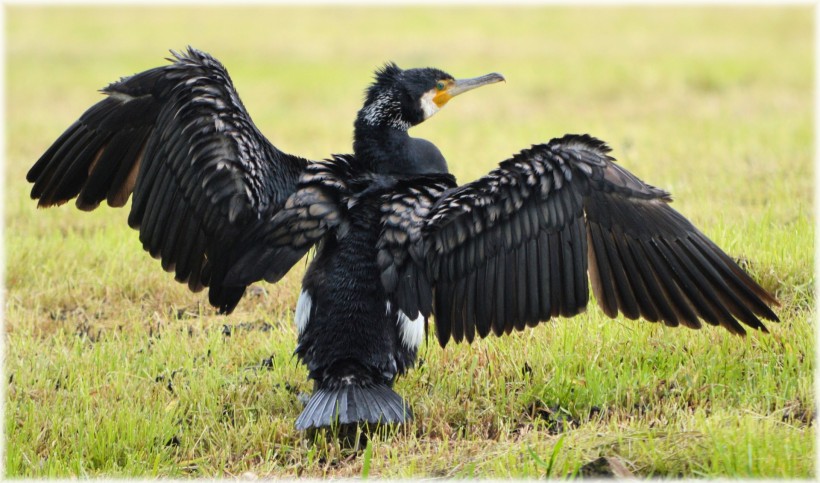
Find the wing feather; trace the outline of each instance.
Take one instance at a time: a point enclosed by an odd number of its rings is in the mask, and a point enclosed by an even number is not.
[[[574,251],[573,256],[575,280],[575,288],[578,312],[584,311],[589,301],[589,287],[587,280],[588,264],[586,244],[586,236],[583,220],[577,219],[573,224],[574,229],[572,242]]]
[[[442,296],[434,297],[430,279],[446,273],[466,272],[463,267],[471,265],[471,260],[484,255],[472,248],[460,254],[458,259],[448,259],[446,263],[427,266],[426,257],[429,242],[423,239],[422,231],[430,210],[440,195],[455,186],[453,177],[445,174],[433,174],[395,180],[394,184],[381,198],[381,232],[377,245],[377,264],[380,270],[381,280],[391,305],[411,319],[417,318],[420,313],[426,319],[433,311],[433,306],[445,318],[456,310],[450,302],[453,298]],[[455,244],[457,239],[467,240],[462,226],[454,226],[436,243]],[[444,284],[440,289],[451,294],[457,287]]]
[[[625,295],[629,299],[634,300],[634,304],[631,303],[627,305],[623,312],[626,317],[632,319],[636,319],[642,315],[645,319],[652,322],[658,322],[658,312],[646,286],[643,276],[640,271],[629,247],[625,239],[625,235],[620,229],[616,228],[612,234],[612,238],[614,246],[613,254],[617,250],[617,256],[621,262],[621,266],[624,271],[624,276],[631,291],[631,295]]]
[[[463,310],[466,300],[466,289],[465,287],[466,277],[461,277],[453,281],[451,293],[446,299],[447,303],[449,304],[450,318],[453,322],[453,338],[459,343],[465,336],[465,327],[467,323],[466,318],[463,314]]]
[[[514,328],[519,331],[525,329],[527,318],[527,297],[528,293],[527,282],[527,263],[525,246],[523,246],[513,252],[514,265],[511,267],[516,274],[516,290],[517,306],[515,311],[516,315],[514,319]]]
[[[490,293],[494,298],[495,309],[493,315],[493,332],[499,336],[506,332],[505,328],[508,318],[506,317],[505,292],[511,290],[508,283],[505,278],[505,261],[506,255],[501,254],[493,258],[495,269],[496,278],[495,289],[495,294]],[[447,321],[440,321],[436,315],[436,327],[440,324],[445,327],[439,333],[439,341],[446,340]],[[436,294],[438,289],[436,285]]]
[[[210,301],[224,312],[233,310],[245,286],[222,288],[225,275],[238,255],[237,246],[248,247],[244,238],[258,223],[269,220],[295,190],[298,179],[308,161],[278,151],[256,128],[242,104],[223,65],[205,53],[189,48],[185,53],[174,53],[173,63],[124,78],[102,90],[108,96],[91,107],[54,142],[28,172],[27,179],[33,183],[31,194],[40,207],[59,205],[75,197],[78,209],[93,210],[105,199],[110,206],[123,207],[133,192],[133,200],[127,223],[139,231],[144,248],[168,270],[176,270],[176,280],[187,282],[193,291],[211,286]]]
[[[354,201],[354,194],[347,182],[356,175],[352,157],[338,155],[329,160],[313,163],[307,167],[300,179],[296,190],[287,201],[282,209],[271,218],[246,234],[246,241],[240,247],[242,254],[227,273],[226,278],[232,285],[241,285],[254,280],[263,279],[272,283],[277,281],[283,276],[318,242],[332,229],[342,234],[347,228],[346,206]]]
[[[120,165],[118,161],[124,159],[135,159],[135,165],[139,165],[138,155],[152,131],[149,125],[133,129],[125,129],[114,134],[105,148],[98,153],[88,167],[88,177],[77,198],[77,207],[82,210],[87,211],[95,209],[103,199],[108,199],[111,206],[117,205],[117,192],[112,187],[122,185],[131,170],[127,163]]]
[[[727,289],[726,285],[721,280],[714,280],[717,282],[714,286],[706,274],[711,267],[704,267],[704,272],[695,265],[693,259],[683,250],[670,247],[668,242],[662,241],[659,245],[660,250],[676,271],[681,286],[689,299],[691,304],[697,311],[700,317],[712,325],[719,325],[719,321],[728,317],[731,318],[731,312],[726,304],[720,300],[719,291]],[[736,332],[741,328],[735,322],[730,329]]]
[[[552,314],[551,296],[551,271],[550,269],[552,262],[551,254],[549,248],[549,232],[543,231],[537,238],[537,248],[538,252],[537,259],[538,274],[539,280],[538,303],[539,310],[538,319],[540,319],[541,314]]]
[[[651,300],[655,303],[660,313],[659,319],[668,325],[674,326],[678,326],[678,316],[671,302],[662,278],[658,275],[656,271],[650,263],[649,256],[644,252],[644,248],[640,242],[632,241],[629,246],[634,255],[633,259],[637,262],[642,277],[650,291]],[[595,292],[597,297],[599,292]]]
[[[563,311],[563,282],[561,279],[562,270],[561,265],[563,258],[561,253],[559,235],[555,233],[549,233],[548,237],[552,263],[549,266],[551,284],[550,291],[546,296],[550,297],[551,312],[542,318],[546,320],[552,317],[559,316]]]
[[[525,246],[525,265],[527,275],[525,284],[527,289],[525,322],[527,326],[535,326],[538,322],[540,289],[538,273],[538,255],[537,238],[532,238]]]
[[[423,228],[425,261],[411,260],[420,267],[427,267],[435,299],[436,332],[442,346],[451,338],[457,341],[519,330],[557,316],[570,317],[584,311],[589,300],[589,278],[600,307],[610,318],[622,313],[628,318],[663,322],[667,325],[699,328],[702,320],[743,335],[742,324],[765,331],[760,319],[778,320],[769,306],[777,301],[745,273],[726,254],[669,206],[669,193],[646,184],[614,162],[605,143],[588,136],[569,135],[520,152],[483,178],[443,193],[430,210]]]
[[[475,307],[476,303],[476,280],[477,274],[473,272],[463,279],[465,283],[463,305],[463,311],[464,329],[465,337],[468,342],[472,342],[475,337],[475,333],[476,319],[475,315],[476,311]]]
[[[490,315],[492,308],[490,302],[490,298],[485,295],[491,291],[488,287],[488,276],[489,264],[479,266],[474,276],[475,283],[473,296],[475,297],[476,305],[474,312],[476,331],[481,338],[485,337],[489,334],[491,326],[491,320]]]

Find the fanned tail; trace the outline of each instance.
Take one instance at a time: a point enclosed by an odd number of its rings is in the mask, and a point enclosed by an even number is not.
[[[405,400],[385,384],[380,384],[365,386],[350,384],[346,384],[336,388],[321,388],[314,392],[295,424],[297,430],[303,431],[313,428],[328,427],[335,424],[353,424],[357,423],[386,424],[400,424],[413,419],[410,407]]]

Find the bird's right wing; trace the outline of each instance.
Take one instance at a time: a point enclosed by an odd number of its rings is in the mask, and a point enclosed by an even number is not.
[[[134,198],[128,220],[130,227],[138,228],[144,248],[161,261],[164,269],[175,272],[175,278],[195,291],[210,286],[210,303],[229,313],[244,293],[245,285],[227,286],[221,282],[237,257],[236,248],[240,241],[247,245],[246,235],[256,225],[269,219],[295,190],[298,179],[308,161],[279,151],[259,132],[242,104],[224,67],[208,54],[190,48],[185,54],[174,53],[172,64],[142,72],[113,83],[103,90],[107,97],[90,108],[54,143],[28,172],[27,180],[34,183],[31,194],[40,207],[59,205],[75,197],[79,209],[93,210],[105,199],[110,206],[123,207],[133,191]]]
[[[381,210],[381,232],[377,245],[377,264],[379,268],[381,281],[391,305],[412,321],[421,315],[425,320],[431,313],[433,293],[426,262],[429,247],[423,237],[430,210],[444,194],[456,186],[455,178],[448,174],[429,174],[398,181],[391,191],[382,197]]]
[[[766,330],[759,318],[778,320],[767,304],[778,304],[774,297],[752,280],[734,261],[671,206],[669,193],[646,184],[613,162],[604,143],[589,136],[570,135],[522,151],[482,178],[445,193],[428,212],[422,238],[429,281],[433,288],[437,335],[442,346],[451,338],[472,341],[476,334],[483,337],[491,331],[498,335],[558,316],[572,316],[586,309],[589,294],[587,272],[600,306],[607,315],[661,321],[672,326],[700,327],[700,319],[743,335],[741,322],[755,329]],[[410,284],[416,282],[402,275],[399,283]]]

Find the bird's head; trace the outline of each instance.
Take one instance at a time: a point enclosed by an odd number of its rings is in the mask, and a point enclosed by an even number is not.
[[[374,81],[367,90],[364,106],[359,113],[359,121],[372,126],[388,126],[398,129],[405,130],[424,121],[436,113],[453,97],[481,86],[506,80],[502,75],[495,73],[468,79],[457,79],[443,71],[433,68],[418,68],[403,70],[393,63],[388,63],[376,72]]]

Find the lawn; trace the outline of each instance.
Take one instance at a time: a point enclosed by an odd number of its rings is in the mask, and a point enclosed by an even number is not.
[[[430,5],[410,8],[320,7],[175,7],[6,7],[5,320],[5,477],[191,477],[206,476],[535,477],[601,473],[618,466],[639,477],[815,477],[815,464],[813,127],[813,16],[810,7],[459,8]],[[257,126],[282,150],[315,159],[350,150],[353,119],[374,69],[390,59],[405,67],[433,65],[461,78],[499,71],[508,81],[461,97],[412,133],[437,143],[460,182],[475,179],[518,150],[569,132],[588,133],[609,141],[621,163],[647,182],[673,192],[676,207],[779,298],[781,323],[742,338],[712,327],[698,331],[605,317],[593,302],[587,314],[514,334],[440,349],[431,334],[419,353],[423,364],[396,385],[414,407],[415,421],[389,434],[378,434],[358,453],[331,441],[306,439],[292,427],[302,407],[298,395],[310,390],[306,370],[291,356],[297,335],[292,319],[304,264],[276,285],[256,284],[231,316],[216,315],[204,293],[190,294],[142,250],[136,233],[126,226],[127,211],[107,208],[84,214],[71,205],[38,211],[28,195],[25,172],[58,135],[101,95],[95,91],[120,77],[161,64],[169,48],[180,49],[189,44],[212,53],[226,65]]]

